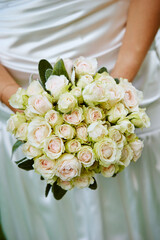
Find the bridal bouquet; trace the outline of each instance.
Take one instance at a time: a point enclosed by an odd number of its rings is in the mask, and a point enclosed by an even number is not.
[[[145,109],[140,108],[139,104],[142,99],[142,92],[138,91],[127,79],[115,79],[110,76],[106,68],[102,67],[98,72],[96,59],[88,59],[80,57],[73,62],[69,59],[59,59],[53,66],[46,60],[39,61],[39,72],[40,80],[33,80],[31,76],[31,82],[26,90],[19,88],[17,92],[9,100],[11,106],[24,111],[18,112],[10,117],[7,124],[7,130],[13,134],[17,140],[12,149],[12,154],[21,145],[25,157],[15,163],[21,168],[27,170],[32,170],[41,175],[41,180],[46,180],[47,184],[45,192],[46,197],[51,189],[56,199],[61,199],[67,191],[75,187],[82,188],[88,187],[95,190],[97,186],[95,174],[101,174],[105,177],[113,177],[129,165],[131,161],[136,162],[140,156],[143,148],[143,142],[135,135],[135,127],[140,128],[149,127],[150,123],[149,119],[145,112]]]

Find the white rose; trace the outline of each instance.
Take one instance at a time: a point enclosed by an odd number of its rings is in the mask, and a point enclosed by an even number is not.
[[[116,83],[113,77],[112,77],[106,72],[102,72],[104,73],[96,73],[95,77],[94,78],[95,81],[99,81],[103,83],[109,84],[113,84],[116,85]]]
[[[89,185],[94,183],[94,179],[92,175],[93,175],[92,173],[88,172],[89,173],[84,173],[79,176],[78,175],[75,179],[74,177],[73,183],[75,187],[80,188],[84,188],[89,187]]]
[[[140,139],[136,139],[128,144],[130,145],[130,146],[133,152],[134,156],[133,157],[133,161],[135,162],[140,158],[143,148],[144,144],[143,146],[143,141],[139,140]]]
[[[61,125],[56,125],[54,129],[55,133],[55,135],[59,136],[61,138],[68,139],[72,139],[75,135],[75,129],[71,126],[67,124],[63,124]]]
[[[108,120],[112,123],[118,122],[117,121],[118,119],[125,118],[128,113],[128,111],[122,103],[118,103],[108,111],[107,112]]]
[[[72,60],[67,58],[68,59],[63,59],[63,60],[65,67],[66,70],[70,79],[71,79],[73,68],[73,64]]]
[[[92,75],[92,76],[96,73],[97,67],[97,60],[95,58],[91,59],[87,59],[83,57],[79,57],[79,58],[75,60],[74,65],[75,70],[76,74],[78,77],[82,75]]]
[[[138,111],[134,112],[133,112],[127,117],[135,126],[139,128],[143,128],[146,127],[146,128],[150,127],[150,120],[146,113],[145,114],[145,109],[139,109]]]
[[[88,124],[95,122],[104,118],[105,115],[104,114],[102,109],[98,107],[88,107],[84,109],[85,122]]]
[[[49,137],[50,138],[45,139],[44,144],[44,150],[47,156],[51,159],[55,159],[59,158],[64,151],[65,150],[63,141],[62,140],[62,139],[56,136],[53,135]]]
[[[124,97],[124,89],[120,86],[116,84],[108,84],[107,87],[108,97],[108,101],[106,103],[106,107],[105,107],[106,109],[110,108],[116,104],[117,103],[121,101]]]
[[[11,96],[9,100],[9,104],[14,108],[21,109],[25,109],[28,101],[28,99],[27,95],[26,90],[22,89],[23,88],[18,88],[17,92]]]
[[[71,140],[66,142],[65,147],[66,152],[70,153],[74,153],[79,151],[81,148],[81,144],[79,140],[77,139],[73,139]]]
[[[50,159],[44,155],[40,157],[39,157],[34,160],[34,164],[33,166],[35,170],[36,173],[37,171],[37,173],[42,175],[45,179],[50,180],[48,179],[52,179],[55,174],[55,161]]]
[[[134,133],[135,128],[133,124],[127,119],[123,119],[118,121],[116,126],[114,127],[116,128],[123,133],[128,133],[126,134],[130,133],[128,134],[133,133]]]
[[[52,104],[45,95],[46,94],[43,94],[39,95],[35,95],[31,96],[28,100],[28,107],[30,111],[31,112],[37,114],[43,115],[44,114],[49,110],[53,108],[53,105]]]
[[[108,99],[109,98],[106,86],[106,84],[99,81],[96,81],[92,83],[87,85],[84,89],[82,93],[82,94],[84,101],[85,102],[89,105],[94,106],[94,105],[98,105],[100,103],[106,102]]]
[[[124,166],[127,167],[130,163],[130,162],[133,158],[133,152],[131,148],[127,143],[123,148],[120,160],[119,159],[119,164]]]
[[[26,143],[22,145],[22,150],[25,156],[29,159],[31,159],[39,156],[42,155],[42,150],[37,148],[33,146],[28,142],[26,142]]]
[[[91,124],[90,124],[88,128],[87,129],[88,134],[92,141],[98,141],[105,137],[108,133],[107,126],[105,126],[101,123],[103,122],[95,122]]]
[[[79,104],[83,103],[82,91],[81,88],[77,87],[73,87],[73,88],[70,92],[77,100]]]
[[[61,111],[63,113],[67,113],[73,110],[75,107],[77,103],[77,101],[75,97],[70,93],[64,93],[66,94],[62,94],[59,99],[58,102],[58,107],[59,111]]]
[[[59,125],[61,125],[63,123],[63,119],[62,115],[58,112],[54,110],[50,110],[46,113],[45,118],[45,120],[53,127],[58,124]]]
[[[57,102],[58,98],[59,100],[60,95],[68,90],[68,84],[69,82],[67,78],[63,75],[58,76],[56,75],[51,75],[48,79],[46,83],[45,84],[47,90],[50,91],[51,94]]]
[[[77,126],[76,130],[76,134],[77,138],[81,140],[81,142],[85,142],[89,139],[88,138],[87,128],[85,124],[79,124],[81,125]]]
[[[120,82],[120,86],[122,86],[124,90],[125,94],[124,95],[123,101],[125,105],[129,110],[130,111],[134,111],[138,110],[138,106],[140,102],[140,101],[141,96],[139,99],[140,93],[140,91],[136,90],[136,88],[130,83],[125,79],[122,79],[121,77]]]
[[[124,144],[126,140],[125,136],[117,129],[113,126],[111,127],[109,127],[108,131],[109,133],[109,137],[115,141],[117,145],[118,148],[123,148]]]
[[[56,175],[64,181],[69,181],[75,177],[80,175],[81,169],[81,164],[78,160],[74,155],[65,153],[59,158],[57,162],[57,166]]]
[[[36,117],[38,118],[33,119],[30,123],[28,127],[28,139],[29,143],[35,147],[39,148],[42,147],[44,142],[46,138],[50,136],[51,132],[51,128],[49,124],[43,119],[45,118]]]
[[[95,161],[95,155],[92,148],[88,146],[85,146],[81,147],[81,148],[79,152],[78,151],[77,157],[84,167],[88,167],[92,166]]]
[[[109,177],[108,178],[113,176],[115,172],[115,165],[112,164],[107,167],[102,166],[100,167],[102,175],[105,177]]]
[[[94,81],[93,77],[90,75],[85,75],[81,76],[77,83],[77,86],[82,89],[84,88],[89,84]]]
[[[7,131],[9,131],[11,133],[15,134],[16,131],[19,126],[20,125],[25,122],[26,122],[26,118],[24,114],[22,113],[17,112],[17,113],[11,116],[7,121]]]
[[[30,96],[34,95],[38,95],[44,92],[44,90],[42,86],[41,85],[38,80],[35,80],[31,82],[27,89],[27,95]]]
[[[83,112],[82,108],[78,107],[74,109],[71,113],[65,114],[64,113],[63,118],[67,123],[71,124],[76,125],[80,124],[83,120],[84,119]]]
[[[18,128],[15,135],[16,138],[23,141],[27,140],[28,127],[28,123],[22,123]]]
[[[96,155],[100,162],[103,166],[107,167],[111,164],[116,162],[117,158],[117,146],[115,142],[111,139],[106,137],[107,138],[105,138],[98,142],[94,145],[94,148]]]
[[[66,190],[71,190],[73,187],[73,183],[70,181],[64,181],[59,178],[58,177],[57,184],[58,185],[63,189]]]

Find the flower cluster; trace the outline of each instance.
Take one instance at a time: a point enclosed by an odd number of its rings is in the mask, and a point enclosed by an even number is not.
[[[150,123],[149,119],[145,112],[145,109],[141,109],[139,105],[142,98],[142,93],[135,88],[127,79],[113,79],[104,67],[97,72],[97,63],[96,59],[88,59],[81,57],[72,62],[70,59],[59,60],[52,69],[45,70],[45,81],[39,80],[33,80],[26,90],[19,88],[16,94],[11,97],[9,101],[12,107],[24,110],[12,115],[8,121],[7,126],[8,131],[15,135],[16,139],[23,142],[22,148],[26,158],[32,160],[34,170],[47,180],[47,183],[53,185],[56,181],[56,184],[65,190],[69,190],[75,187],[82,188],[92,186],[95,180],[95,174],[100,173],[105,177],[112,177],[129,165],[131,161],[136,162],[141,155],[143,147],[143,142],[135,135],[135,127],[142,128],[149,127]]]

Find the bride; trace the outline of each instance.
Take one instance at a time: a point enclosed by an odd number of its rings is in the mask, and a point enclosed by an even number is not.
[[[146,0],[89,0],[45,1],[41,0],[23,1],[18,0],[12,1],[0,1],[0,100],[0,147],[1,151],[0,172],[0,188],[1,222],[3,230],[8,240],[49,239],[62,240],[104,240],[137,239],[135,240],[159,239],[160,233],[159,223],[160,219],[160,193],[158,183],[160,179],[160,123],[159,119],[160,107],[160,36],[157,32],[160,24],[160,7],[159,0],[150,1]],[[76,189],[72,190],[59,202],[55,200],[50,193],[48,198],[44,198],[45,183],[33,172],[26,172],[20,169],[10,160],[12,144],[16,141],[6,130],[6,122],[12,112],[17,110],[11,108],[8,103],[10,96],[15,93],[19,86],[26,87],[30,73],[37,73],[37,64],[40,59],[45,58],[54,63],[57,57],[70,58],[75,58],[81,55],[87,57],[96,57],[101,66],[106,66],[113,77],[126,77],[137,87],[144,92],[143,107],[147,107],[148,114],[151,119],[151,127],[143,131],[138,131],[138,136],[144,140],[144,150],[141,158],[136,164],[132,164],[115,178],[108,179],[98,176],[98,189],[94,191],[87,189],[80,190]],[[21,159],[22,152],[18,150],[14,160]]]

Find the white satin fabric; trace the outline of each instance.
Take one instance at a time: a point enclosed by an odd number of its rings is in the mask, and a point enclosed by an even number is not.
[[[139,136],[144,140],[145,145],[141,159],[136,164],[132,163],[127,169],[114,178],[108,179],[97,175],[98,189],[94,191],[87,189],[80,190],[76,189],[72,190],[59,202],[55,200],[50,192],[48,198],[44,198],[45,182],[39,180],[39,175],[33,172],[26,172],[20,169],[10,160],[11,148],[15,140],[6,130],[6,122],[11,112],[8,108],[1,103],[0,108],[0,146],[1,150],[0,173],[0,190],[1,220],[4,232],[8,240],[26,240],[30,239],[61,240],[130,240],[158,240],[160,235],[160,192],[159,188],[160,176],[160,123],[159,119],[160,115],[160,39],[158,33],[133,83],[144,92],[143,106],[147,107],[151,122],[151,128],[143,131],[138,131]],[[37,63],[42,57],[54,62],[58,56],[66,58],[75,58],[81,55],[98,58],[99,66],[107,66],[109,70],[113,69],[125,30],[129,0],[62,0],[47,1],[41,0],[15,0],[11,1],[0,0],[0,62],[4,65],[19,84],[25,88],[28,84],[29,73],[37,73]],[[19,149],[14,160],[24,157]]]

